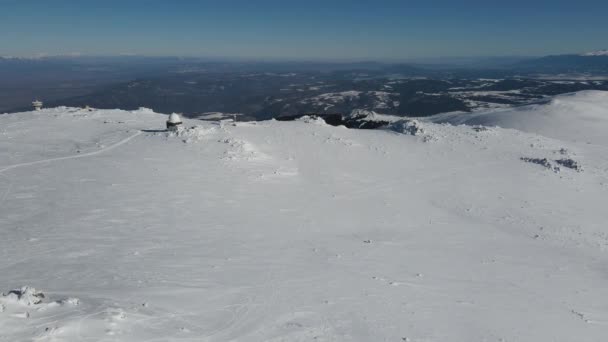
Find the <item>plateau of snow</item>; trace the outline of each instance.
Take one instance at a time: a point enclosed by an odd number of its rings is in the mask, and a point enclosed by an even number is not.
[[[178,133],[162,132],[167,116],[143,109],[135,111],[59,108],[0,116],[0,293],[0,341],[556,341],[601,342],[608,336],[608,139],[608,94],[587,92],[557,98],[546,104],[482,115],[452,114],[449,120],[471,126],[418,122],[415,130],[353,130],[325,125],[321,120],[238,123],[185,120]]]

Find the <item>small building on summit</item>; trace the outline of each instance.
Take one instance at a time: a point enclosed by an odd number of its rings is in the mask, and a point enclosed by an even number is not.
[[[41,110],[43,106],[43,102],[39,101],[40,100],[36,100],[32,102],[33,108],[34,106],[35,111],[39,111]]]
[[[182,125],[182,121],[180,116],[176,113],[172,113],[166,123],[167,130],[170,131],[177,131],[178,127],[178,126]]]

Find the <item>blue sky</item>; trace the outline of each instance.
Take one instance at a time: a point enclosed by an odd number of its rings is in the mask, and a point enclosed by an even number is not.
[[[608,48],[608,1],[533,1],[465,1],[329,0],[282,0],[198,0],[97,0],[0,0],[0,55],[69,54],[108,55],[125,54],[257,58],[387,60],[431,57],[478,56],[527,56],[576,52]]]

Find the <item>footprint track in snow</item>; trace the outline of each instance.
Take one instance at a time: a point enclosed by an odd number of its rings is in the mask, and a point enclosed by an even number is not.
[[[91,152],[87,153],[82,153],[74,155],[62,157],[52,158],[30,162],[21,163],[8,166],[0,169],[0,174],[4,173],[3,172],[18,168],[53,162],[66,160],[83,158],[90,157],[104,153],[114,149],[128,142],[143,133],[139,130],[138,132],[116,143],[96,151]]]

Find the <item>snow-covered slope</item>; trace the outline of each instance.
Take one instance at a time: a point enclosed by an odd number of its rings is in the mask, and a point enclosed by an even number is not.
[[[429,119],[435,122],[447,122],[453,124],[496,126],[515,129],[558,139],[604,145],[608,145],[608,92],[602,91],[584,91],[582,92],[574,93],[557,96],[547,103],[486,112],[471,113],[450,113],[437,115]]]
[[[608,50],[597,50],[599,51],[595,51],[582,54],[582,56],[608,56]]]
[[[406,124],[392,126],[415,135],[376,130],[353,130],[329,126],[318,120],[229,124],[188,121],[178,134],[161,133],[166,116],[144,110],[129,112],[114,110],[85,111],[59,107],[35,113],[0,115],[0,287],[6,295],[0,297],[0,341],[555,341],[604,341],[608,333],[608,276],[606,271],[608,244],[608,145],[578,143],[586,139],[557,140],[515,130],[424,123],[413,132]]]

